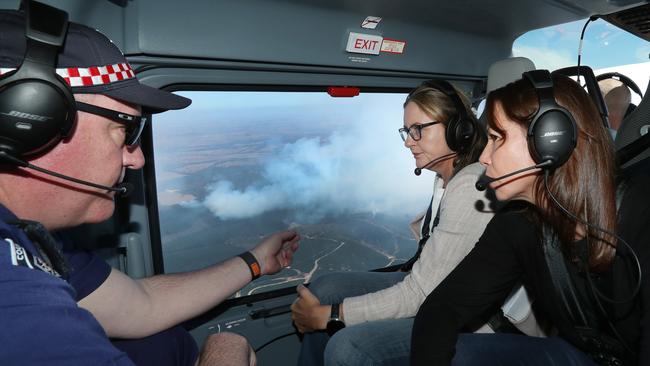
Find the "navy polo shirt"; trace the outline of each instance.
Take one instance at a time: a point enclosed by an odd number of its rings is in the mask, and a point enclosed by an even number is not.
[[[7,223],[17,220],[15,216],[0,204],[0,364],[17,365],[47,364],[52,365],[134,365],[127,355],[114,347],[107,337],[103,329],[91,313],[77,306],[77,299],[85,296],[99,285],[95,282],[104,275],[99,284],[104,281],[110,270],[106,264],[97,266],[97,258],[82,253],[68,256],[72,273],[70,280],[74,286],[78,285],[79,293],[69,283],[53,274],[51,269],[41,258],[36,247],[20,229]],[[73,273],[84,268],[95,273],[88,281]]]
[[[52,235],[62,244],[62,251],[70,270],[69,276],[67,280],[69,284],[73,287],[76,293],[75,299],[77,302],[84,298],[90,294],[103,284],[110,274],[112,268],[104,260],[88,251],[82,251],[75,249],[74,245],[69,236],[64,233],[57,232]]]
[[[188,332],[181,326],[177,326],[144,338],[124,340],[125,339],[111,339],[111,343],[118,349],[126,353],[131,360],[140,366],[193,366],[198,357],[198,349],[194,340]],[[110,274],[111,268],[103,259],[89,252],[75,249],[74,245],[69,236],[64,233],[58,233],[54,235],[62,244],[62,251],[70,270],[68,280],[76,292],[75,298],[77,302],[90,294],[103,284]]]

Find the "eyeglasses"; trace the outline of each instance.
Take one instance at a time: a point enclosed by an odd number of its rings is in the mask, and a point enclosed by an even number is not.
[[[89,113],[107,118],[124,125],[126,134],[125,143],[128,146],[134,146],[138,144],[142,132],[148,117],[142,116],[136,116],[113,110],[77,101],[76,104],[77,110]]]
[[[426,127],[441,123],[437,121],[430,122],[421,124],[415,124],[410,127],[403,127],[398,130],[403,141],[407,141],[409,134],[414,141],[419,141],[421,138],[421,130]]]

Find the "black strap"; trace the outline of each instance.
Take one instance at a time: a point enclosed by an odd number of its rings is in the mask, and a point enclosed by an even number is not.
[[[431,200],[430,204],[425,215],[421,231],[421,238],[418,243],[418,248],[414,256],[404,263],[400,268],[401,271],[406,272],[411,270],[414,264],[419,258],[424,246],[430,237],[431,233],[438,224],[440,219],[440,214],[442,199],[440,202],[437,209],[437,212],[432,224],[431,223],[432,211],[432,207],[435,195]]]
[[[435,195],[432,197],[426,213],[425,215],[423,224],[421,230],[421,236],[422,238],[427,237],[427,239],[430,235],[431,230],[429,226],[430,224],[432,213],[432,207]],[[438,213],[439,211],[439,206],[438,208]]]
[[[500,333],[523,334],[509,319],[505,316],[501,307],[488,321],[487,323],[491,329],[495,332]]]
[[[255,257],[251,252],[247,251],[237,256],[242,259],[246,264],[251,274],[252,280],[258,279],[261,275],[261,267],[259,263]]]
[[[616,207],[617,213],[618,213],[626,190],[628,185],[626,180],[621,180],[618,184],[616,192]]]
[[[602,331],[597,319],[592,318],[596,314],[593,301],[578,293],[576,289],[571,276],[567,268],[561,248],[559,239],[550,226],[544,225],[542,238],[544,254],[557,298],[563,303],[561,307],[573,325],[575,340],[582,344],[581,349],[588,354],[600,365],[623,365],[625,350],[620,341],[613,338]]]
[[[335,319],[340,320],[340,303],[334,303],[331,305],[331,309],[330,320],[334,320]]]
[[[562,303],[567,312],[568,317],[574,326],[589,327],[590,323],[582,308],[580,301],[572,280],[566,266],[559,239],[552,229],[548,225],[544,225],[542,235],[543,248],[544,254],[551,278],[557,297]]]

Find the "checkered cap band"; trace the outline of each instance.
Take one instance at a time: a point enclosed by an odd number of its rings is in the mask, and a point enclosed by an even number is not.
[[[67,84],[73,87],[104,85],[123,80],[134,78],[135,74],[128,63],[120,63],[104,66],[96,66],[85,68],[56,68],[57,74],[63,78]],[[0,76],[16,69],[14,68],[0,68]]]

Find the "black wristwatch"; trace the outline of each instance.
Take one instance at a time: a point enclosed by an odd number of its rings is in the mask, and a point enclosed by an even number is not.
[[[345,324],[340,317],[340,304],[336,303],[331,305],[331,314],[326,326],[326,330],[327,334],[331,337],[337,332],[345,327]]]

